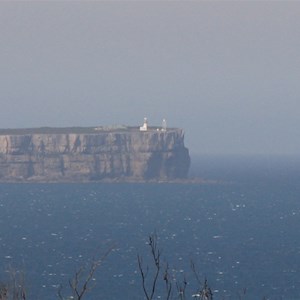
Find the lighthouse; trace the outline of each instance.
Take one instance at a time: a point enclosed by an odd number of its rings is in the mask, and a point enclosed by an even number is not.
[[[140,127],[140,131],[147,131],[148,129],[148,122],[146,117],[145,116],[143,126]]]

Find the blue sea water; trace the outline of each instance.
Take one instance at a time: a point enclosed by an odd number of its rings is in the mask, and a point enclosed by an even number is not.
[[[169,263],[170,273],[177,281],[187,280],[187,299],[191,299],[199,286],[190,267],[190,260],[194,262],[201,281],[206,277],[216,299],[240,299],[239,295],[246,287],[246,299],[300,299],[300,240],[299,236],[300,222],[300,159],[296,157],[254,157],[194,157],[191,175],[213,180],[202,184],[189,183],[181,184],[170,183],[152,184],[117,183],[61,184],[0,184],[0,281],[5,282],[9,281],[6,269],[24,270],[28,299],[57,299],[58,286],[63,285],[62,293],[69,296],[68,283],[76,270],[89,264],[93,258],[99,258],[112,246],[112,251],[96,271],[91,290],[85,299],[118,299],[139,300],[144,299],[137,261],[137,253],[143,257],[145,269],[147,264],[152,267],[147,242],[149,233],[156,231],[159,247],[162,251],[162,264]],[[160,285],[156,299],[164,299],[163,280],[159,278]],[[174,297],[177,289],[174,283]]]

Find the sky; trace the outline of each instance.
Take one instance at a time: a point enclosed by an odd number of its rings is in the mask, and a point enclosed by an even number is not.
[[[183,128],[185,132],[185,143],[192,154],[276,154],[291,155],[300,153],[300,2],[292,1],[102,1],[0,1],[0,128],[14,128],[52,126],[140,125],[146,116],[150,125],[160,126],[164,117],[169,127]]]

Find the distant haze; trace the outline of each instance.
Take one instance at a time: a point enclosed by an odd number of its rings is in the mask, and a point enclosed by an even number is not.
[[[193,2],[149,1],[105,1],[24,1],[16,2],[2,1],[0,5],[0,64],[0,128],[9,128],[51,126],[82,126],[120,124],[141,125],[144,117],[148,117],[149,125],[160,125],[164,117],[168,126],[185,128],[187,145],[194,154],[234,153],[247,154],[296,154],[300,152],[300,1],[233,1],[197,1]]]

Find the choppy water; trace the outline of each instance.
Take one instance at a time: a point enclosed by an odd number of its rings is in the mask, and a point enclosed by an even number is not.
[[[245,163],[228,161],[222,167],[200,162],[201,169],[197,170],[197,164],[192,172],[223,180],[222,184],[20,184],[0,184],[0,265],[3,271],[0,280],[7,281],[7,275],[4,271],[11,267],[24,270],[29,299],[56,299],[57,288],[61,283],[67,296],[68,282],[75,270],[94,257],[100,257],[111,245],[115,247],[96,273],[94,287],[85,299],[122,299],[139,300],[143,298],[136,257],[139,252],[147,262],[148,247],[146,243],[148,235],[156,229],[159,239],[159,245],[163,252],[162,261],[169,261],[171,273],[181,281],[185,275],[188,282],[189,299],[198,286],[190,269],[190,260],[194,260],[201,278],[207,277],[216,299],[238,299],[238,293],[247,287],[247,299],[260,299],[264,296],[270,299],[300,299],[300,241],[299,236],[300,222],[299,179],[300,169],[298,161],[283,160],[279,163],[274,161],[263,164],[251,161]],[[157,296],[164,297],[160,290]]]

